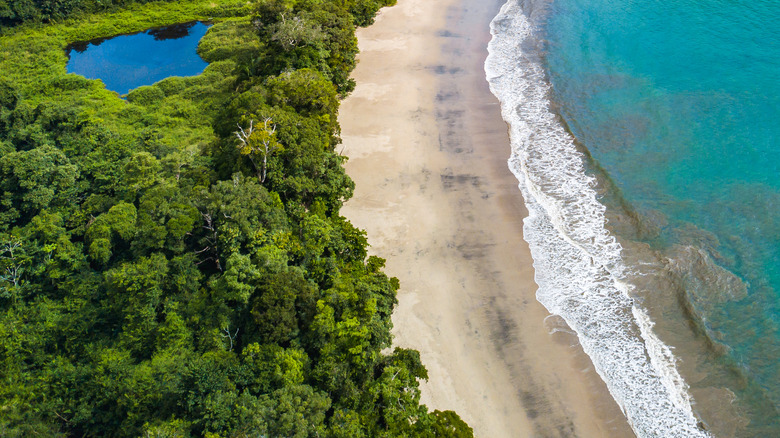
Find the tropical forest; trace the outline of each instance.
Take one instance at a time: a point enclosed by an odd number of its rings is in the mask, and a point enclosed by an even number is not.
[[[453,411],[431,411],[420,403],[419,382],[428,376],[417,351],[392,347],[391,318],[400,282],[383,274],[384,259],[368,255],[366,234],[339,214],[354,188],[339,151],[338,103],[356,86],[350,78],[358,50],[355,27],[371,25],[378,10],[394,0],[193,0],[148,2],[125,0],[0,0],[0,437],[470,437],[473,431]],[[99,81],[67,72],[67,45],[199,20],[211,25],[196,52],[208,65],[200,75],[168,78],[121,95]]]

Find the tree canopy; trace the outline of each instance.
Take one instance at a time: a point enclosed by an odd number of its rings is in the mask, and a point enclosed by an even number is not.
[[[386,0],[261,0],[248,9],[243,2],[192,0],[152,3],[125,12],[128,2],[0,0],[0,110],[0,436],[232,437],[265,436],[315,437],[471,437],[471,429],[453,412],[430,412],[420,403],[419,380],[428,377],[417,351],[391,347],[391,315],[400,283],[382,272],[384,260],[368,256],[366,235],[341,216],[339,209],[355,188],[334,148],[339,142],[338,99],[354,87],[349,77],[357,52],[354,25],[367,25]],[[200,44],[200,53],[210,64],[201,76],[169,79],[131,91],[124,100],[95,81],[65,73],[63,45],[90,37],[106,37],[115,29],[142,30],[142,26],[211,17],[217,21]]]

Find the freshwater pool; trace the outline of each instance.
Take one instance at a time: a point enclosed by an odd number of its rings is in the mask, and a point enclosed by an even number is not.
[[[164,27],[150,29],[138,33],[73,43],[65,47],[68,55],[67,72],[81,75],[91,79],[99,79],[111,90],[123,95],[140,86],[149,85],[171,76],[193,76],[202,73],[207,64],[196,52],[198,43],[212,24],[201,22],[191,22]]]

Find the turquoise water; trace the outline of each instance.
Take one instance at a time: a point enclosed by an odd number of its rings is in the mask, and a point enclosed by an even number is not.
[[[714,276],[695,271],[696,266],[677,271],[678,306],[690,308],[688,324],[698,326],[715,353],[699,353],[699,360],[714,363],[698,365],[697,372],[710,372],[712,376],[690,386],[726,387],[737,396],[738,414],[751,422],[732,433],[742,436],[780,436],[780,174],[780,2],[753,0],[554,0],[550,6],[542,27],[545,66],[552,89],[551,99],[573,135],[592,157],[588,169],[613,188],[605,200],[608,208],[625,205],[636,214],[632,230],[618,224],[611,229],[624,239],[645,243],[662,258],[680,260],[683,247],[692,248],[725,270]],[[676,345],[677,349],[694,348],[692,344]],[[705,405],[710,402],[699,397],[696,402]]]
[[[150,29],[143,32],[84,42],[73,43],[66,48],[69,58],[67,72],[79,74],[91,79],[101,79],[107,88],[123,95],[132,89],[145,85],[149,85],[171,76],[192,76],[202,73],[207,64],[196,52],[198,43],[211,25],[199,22],[192,22],[159,28]]]

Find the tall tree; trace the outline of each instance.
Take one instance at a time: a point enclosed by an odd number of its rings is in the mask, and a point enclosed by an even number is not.
[[[248,128],[246,130],[239,125],[239,131],[234,132],[239,141],[238,145],[238,149],[241,155],[249,158],[256,170],[258,179],[261,184],[265,182],[269,156],[283,148],[276,138],[276,126],[269,117],[264,117],[262,121],[262,126],[254,127],[254,119],[250,119]],[[257,161],[261,161],[259,165]]]

